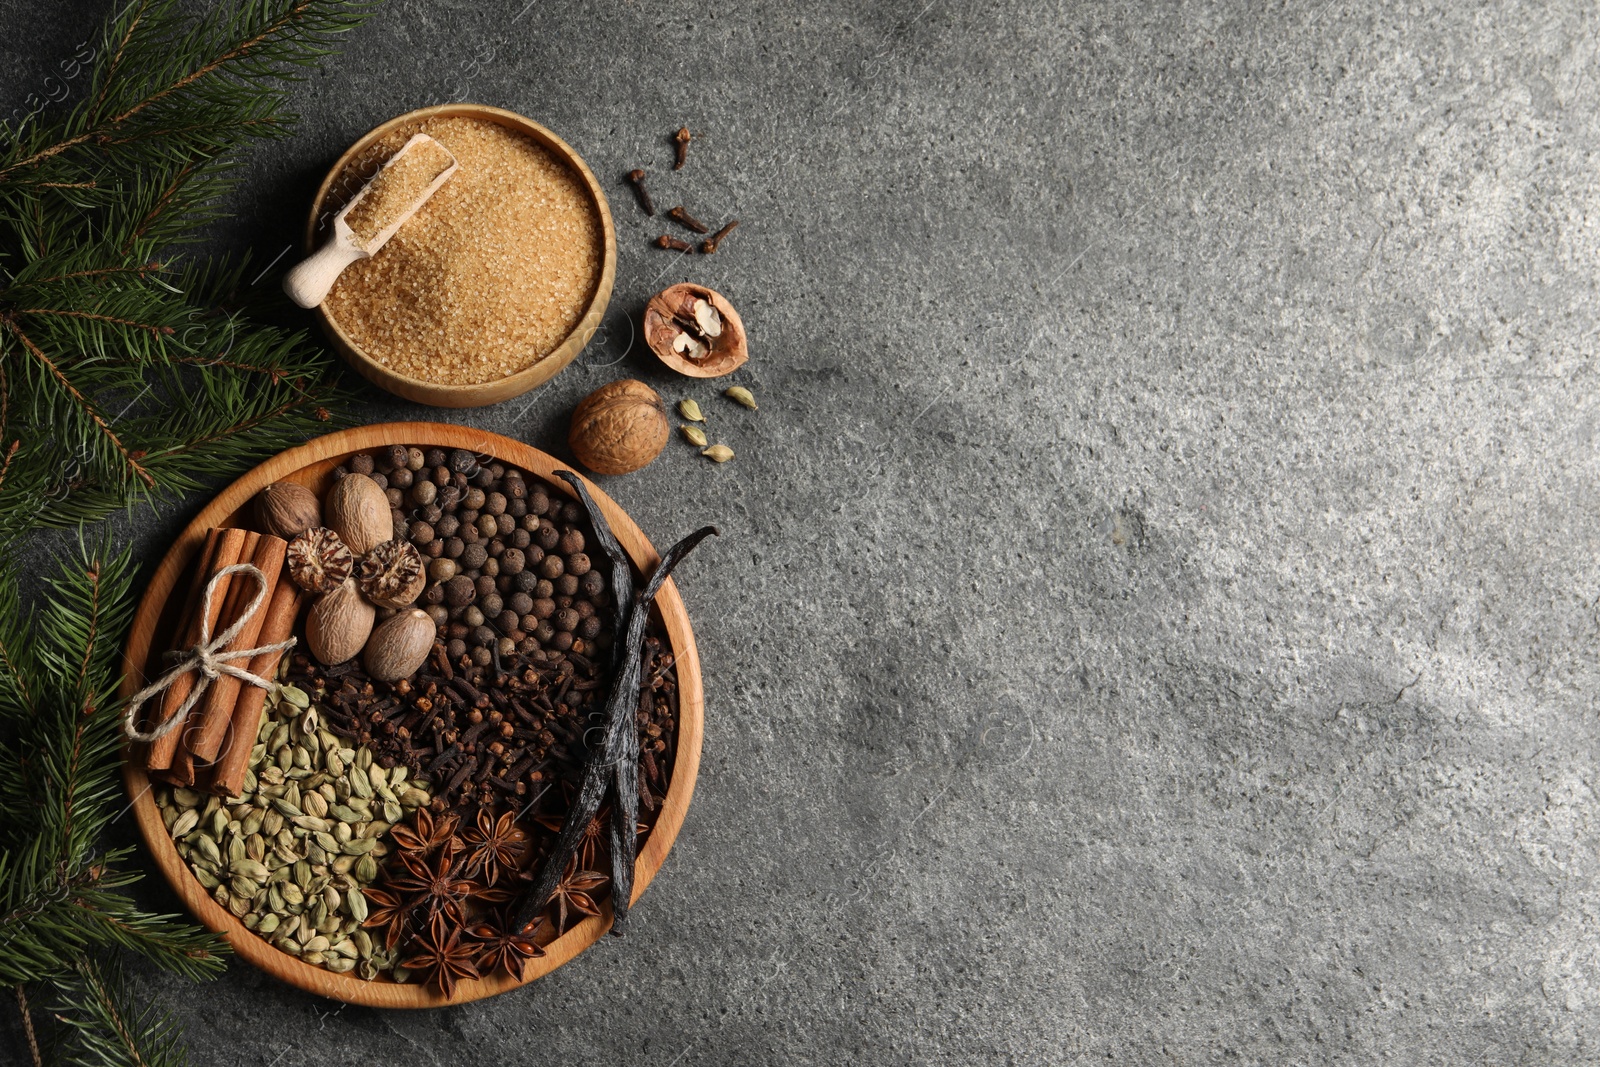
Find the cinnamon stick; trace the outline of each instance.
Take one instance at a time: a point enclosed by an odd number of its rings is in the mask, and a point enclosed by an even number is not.
[[[228,736],[213,769],[209,791],[225,797],[237,796],[241,792],[251,753],[256,741],[267,690],[252,685],[244,687],[234,706]],[[280,580],[263,614],[264,620],[257,639],[259,644],[267,645],[286,640],[291,636],[301,605],[303,593],[292,581]],[[264,652],[251,659],[248,670],[259,677],[273,679],[283,652]]]
[[[199,605],[202,591],[214,561],[217,548],[225,532],[224,528],[216,527],[208,530],[194,562],[194,571],[185,596],[184,604],[176,622],[175,639],[180,641],[189,628]],[[142,731],[149,731],[159,722],[160,706],[148,710],[139,726]],[[158,675],[162,671],[158,668],[153,674]],[[154,675],[143,680],[153,680]]]
[[[198,762],[210,763],[216,759],[227,732],[243,683],[230,675],[223,674],[212,681],[195,713],[191,713],[191,722],[198,722],[185,744]],[[238,635],[228,645],[225,652],[255,647],[284,564],[287,542],[273,535],[261,535],[247,559],[262,572],[265,582],[263,599],[255,614],[244,622]],[[218,625],[224,629],[238,621],[259,589],[254,581],[234,581],[229,594],[229,605]]]
[[[224,529],[209,565],[205,567],[200,589],[202,593],[206,583],[221,570],[238,562],[248,532],[241,529]],[[160,711],[155,720],[158,725],[170,720],[192,692],[196,679],[195,672],[184,672],[164,691]],[[151,743],[146,766],[153,771],[169,769],[180,746],[184,729],[178,727]],[[180,630],[175,647],[180,651],[188,650],[198,643],[201,628],[203,595],[198,595],[195,607],[186,625]],[[211,601],[210,613],[205,620],[214,634],[216,620],[221,615],[231,577],[218,580]]]

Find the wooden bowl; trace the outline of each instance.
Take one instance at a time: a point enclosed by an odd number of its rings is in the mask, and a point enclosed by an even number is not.
[[[387,121],[357,140],[334,164],[318,189],[306,227],[305,244],[307,255],[316,248],[332,213],[326,206],[345,169],[361,164],[364,153],[378,140],[401,125],[437,117],[466,117],[495,122],[530,138],[564,161],[581,179],[599,215],[603,238],[602,267],[599,280],[579,322],[556,348],[528,368],[495,381],[468,385],[448,385],[402,375],[367,355],[326,311],[324,304],[315,311],[330,342],[358,372],[378,387],[409,400],[438,407],[461,408],[494,404],[519,395],[549,380],[572,362],[590,340],[603,317],[613,290],[617,256],[615,230],[606,197],[592,171],[573,149],[544,126],[509,110],[474,104],[449,104],[416,110]],[[358,185],[343,191],[345,196],[353,195]]]
[[[730,302],[721,294],[708,288],[690,283],[681,283],[669,287],[651,298],[644,313],[643,328],[648,348],[669,368],[686,376],[698,378],[712,378],[725,376],[744,364],[749,358],[747,335],[742,320]],[[674,351],[660,339],[663,326],[670,331],[674,308],[685,298],[706,300],[722,317],[724,335],[713,348],[709,357],[698,363]]]
[[[249,522],[252,499],[268,483],[287,480],[302,483],[320,494],[331,480],[331,470],[354,453],[393,443],[466,449],[487,454],[539,476],[571,498],[576,494],[552,473],[570,466],[536,449],[503,436],[454,425],[420,422],[382,424],[352,429],[321,437],[269,459],[229,486],[187,526],[159,565],[139,605],[126,650],[121,694],[125,699],[162,670],[161,653],[169,647],[184,595],[172,595],[210,528]],[[318,995],[371,1007],[422,1008],[461,1003],[501,993],[556,970],[598,940],[610,926],[610,904],[605,902],[601,915],[583,920],[546,946],[546,955],[531,961],[524,982],[503,974],[460,983],[452,999],[420,984],[376,980],[368,983],[351,974],[337,974],[299,960],[272,947],[214,901],[177,852],[150,790],[150,780],[135,760],[124,763],[124,780],[140,830],[160,870],[194,916],[203,924],[226,937],[237,954],[273,976]],[[696,647],[686,610],[670,579],[657,596],[658,616],[676,659],[679,687],[677,750],[669,787],[656,822],[638,856],[632,900],[637,901],[660,868],[684,819],[696,781],[703,731],[703,689]],[[585,483],[637,567],[648,571],[660,558],[629,516],[599,488]]]

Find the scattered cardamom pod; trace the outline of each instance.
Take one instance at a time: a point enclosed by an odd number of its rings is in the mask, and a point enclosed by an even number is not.
[[[735,453],[728,446],[721,444],[716,444],[705,450],[700,454],[717,463],[724,463],[734,458]]]
[[[732,386],[725,390],[723,395],[750,410],[757,410],[758,406],[750,390],[741,386]]]
[[[681,434],[688,442],[696,446],[704,448],[708,443],[708,439],[705,433],[697,426],[685,425],[680,427]]]
[[[686,398],[679,402],[678,409],[682,417],[692,422],[704,422],[704,416],[696,401]]]

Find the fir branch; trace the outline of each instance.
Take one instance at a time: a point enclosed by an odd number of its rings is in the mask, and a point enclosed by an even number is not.
[[[139,1005],[127,989],[125,978],[114,964],[101,965],[87,958],[79,961],[71,977],[57,984],[58,1000],[54,1007],[55,1017],[66,1031],[67,1054],[62,1062],[83,1067],[182,1067],[187,1061],[179,1043],[179,1033],[173,1021],[149,1005]]]
[[[33,1063],[37,1067],[43,1067],[43,1059],[33,1023],[31,1011],[26,992],[25,986],[19,983],[14,986],[14,992],[22,1019],[26,1039]]]

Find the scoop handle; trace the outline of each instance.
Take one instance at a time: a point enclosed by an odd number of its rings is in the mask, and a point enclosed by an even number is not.
[[[294,267],[285,275],[283,285],[285,293],[302,308],[314,308],[323,302],[342,271],[353,262],[369,257],[369,253],[358,243],[347,227],[336,226],[334,235],[315,253]]]

